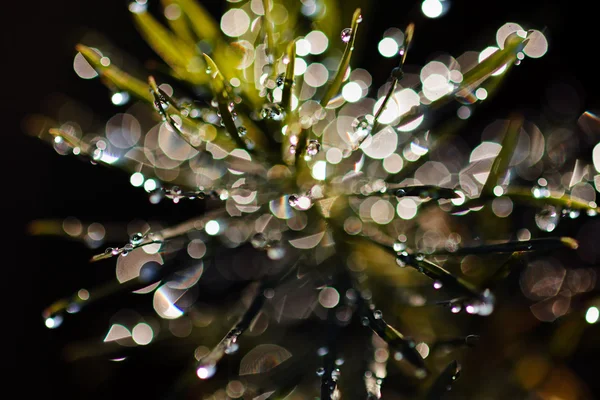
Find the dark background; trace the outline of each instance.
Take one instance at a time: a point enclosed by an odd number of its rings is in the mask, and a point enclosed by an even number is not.
[[[0,363],[5,370],[6,383],[0,390],[17,389],[25,399],[33,390],[49,398],[96,398],[77,384],[78,372],[61,360],[61,346],[70,340],[90,336],[91,326],[76,326],[76,322],[62,332],[44,329],[40,313],[43,308],[58,297],[68,294],[106,274],[90,270],[86,261],[93,252],[79,244],[48,238],[31,238],[26,235],[25,226],[32,219],[74,215],[86,220],[127,222],[135,217],[147,218],[156,214],[175,221],[192,210],[190,206],[172,207],[150,205],[144,192],[130,186],[127,174],[94,166],[71,157],[59,157],[50,146],[22,132],[21,121],[27,114],[42,112],[45,98],[55,92],[65,93],[92,108],[97,115],[108,117],[116,110],[111,103],[106,89],[97,81],[82,81],[73,72],[74,44],[90,29],[104,33],[116,46],[142,60],[155,58],[132,25],[125,1],[98,2],[75,0],[39,1],[39,0],[2,3],[2,107],[3,115],[2,166],[4,224],[3,229],[1,322],[3,354]],[[600,67],[597,56],[599,37],[597,7],[574,1],[463,1],[453,0],[448,14],[437,20],[420,19],[420,2],[390,1],[373,1],[365,19],[359,66],[367,67],[380,85],[387,77],[394,62],[378,56],[376,44],[385,29],[392,26],[402,28],[411,20],[417,21],[415,43],[410,55],[410,63],[424,65],[428,56],[437,51],[446,51],[456,56],[467,50],[480,50],[495,43],[495,32],[506,21],[518,22],[527,28],[546,29],[551,49],[542,59],[529,59],[510,73],[498,95],[488,103],[482,105],[472,122],[474,140],[478,142],[482,124],[507,115],[511,110],[542,109],[546,90],[554,81],[567,81],[580,89],[580,112],[600,109]],[[113,380],[115,388],[105,391],[106,398],[126,398],[130,395],[154,397],[166,387],[171,369],[166,366],[159,374],[141,367],[137,382]],[[597,371],[585,367],[591,356],[577,353],[572,366],[597,393],[599,385],[594,378]],[[216,17],[222,12],[224,1],[204,1]]]

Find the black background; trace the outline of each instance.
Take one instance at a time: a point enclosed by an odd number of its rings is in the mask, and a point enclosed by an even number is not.
[[[135,217],[146,218],[157,214],[176,221],[191,211],[191,206],[172,207],[150,205],[144,192],[132,187],[124,173],[93,166],[70,157],[59,157],[50,146],[22,132],[21,121],[27,114],[40,112],[45,98],[52,93],[61,92],[81,101],[108,118],[115,109],[110,102],[107,90],[96,81],[81,81],[72,70],[74,45],[86,30],[92,29],[104,33],[119,47],[143,60],[155,57],[133,28],[125,1],[98,2],[75,0],[39,1],[4,2],[0,7],[2,15],[2,138],[0,152],[4,166],[1,171],[3,207],[3,247],[0,254],[1,276],[0,323],[4,356],[0,357],[7,383],[0,390],[4,391],[14,386],[24,399],[33,390],[48,398],[93,398],[93,394],[83,392],[76,382],[78,374],[61,360],[60,349],[62,344],[76,337],[77,328],[64,333],[44,329],[40,314],[43,307],[60,296],[68,294],[102,274],[85,269],[91,251],[80,245],[47,238],[29,238],[24,228],[28,222],[37,218],[77,216],[83,219],[127,221]],[[489,104],[483,104],[473,123],[473,132],[479,132],[478,124],[504,117],[514,109],[542,109],[546,88],[556,80],[575,83],[581,94],[580,112],[600,109],[600,67],[597,55],[599,41],[597,7],[591,9],[582,2],[544,1],[453,1],[448,14],[438,20],[424,20],[418,17],[420,2],[390,1],[374,1],[365,19],[364,42],[373,44],[361,48],[362,56],[359,65],[368,68],[380,85],[387,77],[394,63],[377,55],[376,43],[385,29],[392,26],[403,28],[413,17],[417,22],[415,43],[410,55],[410,63],[425,64],[428,55],[441,50],[454,55],[494,44],[495,32],[505,21],[517,22],[528,28],[545,29],[550,42],[550,52],[540,60],[527,60],[510,74],[499,94]],[[146,371],[134,388],[124,387],[105,392],[116,399],[128,393],[155,398],[168,374],[159,376]],[[593,377],[596,371],[586,368],[590,355],[576,354],[572,366],[592,388],[599,388]],[[205,0],[204,4],[218,17],[225,2]],[[78,331],[86,336],[88,326],[80,326]]]

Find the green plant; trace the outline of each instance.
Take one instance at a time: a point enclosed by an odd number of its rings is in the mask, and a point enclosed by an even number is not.
[[[443,57],[422,68],[420,80],[403,72],[415,25],[393,32],[400,59],[383,91],[370,100],[366,74],[348,74],[362,16],[358,9],[340,36],[345,49],[330,59],[311,49],[322,41],[329,20],[322,21],[314,42],[294,35],[299,15],[298,3],[249,2],[231,10],[231,23],[220,24],[238,40],[230,44],[200,5],[188,0],[164,0],[168,29],[153,18],[140,1],[129,6],[143,36],[170,69],[140,81],[117,67],[101,50],[78,44],[79,63],[86,61],[115,94],[115,104],[131,95],[148,104],[159,122],[142,138],[141,120],[152,121],[152,116],[127,112],[119,116],[120,129],[107,131],[106,139],[98,135],[84,136],[73,123],[43,131],[61,154],[72,153],[130,171],[132,184],[146,188],[153,204],[168,198],[175,202],[200,199],[208,211],[180,225],[158,229],[148,223],[132,232],[130,241],[92,257],[94,262],[117,258],[117,283],[83,291],[52,304],[43,314],[47,327],[57,327],[66,313],[75,313],[89,304],[123,291],[154,292],[154,309],[163,320],[173,320],[185,314],[194,321],[205,318],[195,309],[193,291],[200,287],[205,268],[220,269],[214,259],[234,249],[262,262],[255,273],[234,277],[247,285],[238,297],[246,299],[238,321],[222,336],[221,326],[197,333],[210,348],[197,351],[196,375],[202,379],[212,378],[225,355],[235,353],[244,335],[261,318],[277,320],[277,312],[284,313],[287,293],[307,303],[298,316],[292,312],[280,325],[291,333],[307,317],[319,325],[325,336],[310,356],[300,357],[280,346],[260,344],[240,361],[240,375],[276,375],[282,367],[286,373],[270,386],[247,381],[243,385],[249,394],[281,397],[295,387],[308,397],[314,391],[305,369],[319,359],[320,398],[338,398],[341,369],[360,371],[365,397],[379,398],[389,359],[410,379],[417,378],[410,389],[427,398],[440,398],[458,376],[459,364],[447,353],[443,368],[428,366],[424,359],[435,348],[475,345],[478,337],[448,328],[449,339],[434,335],[432,340],[411,326],[412,307],[441,304],[449,307],[428,307],[421,319],[449,321],[459,312],[487,317],[495,309],[493,290],[512,270],[522,268],[530,253],[577,249],[577,241],[567,237],[533,237],[532,232],[478,239],[485,222],[479,218],[504,218],[518,205],[530,205],[541,210],[536,217],[537,226],[544,232],[553,232],[562,214],[576,218],[582,211],[592,216],[598,211],[594,200],[569,195],[561,182],[531,187],[507,172],[537,164],[530,153],[524,154],[518,143],[530,127],[521,115],[511,115],[497,132],[496,143],[486,141],[464,169],[443,166],[450,157],[434,153],[448,144],[478,102],[494,92],[502,76],[523,58],[530,40],[543,40],[540,32],[510,27],[497,51],[476,63]],[[126,346],[151,342],[156,328],[144,317],[113,324],[104,340]],[[85,228],[72,221],[38,221],[32,225],[33,232],[65,234],[100,243],[106,234],[103,226]],[[345,334],[356,335],[369,356],[339,358]],[[459,107],[458,117],[440,121],[436,111]],[[385,321],[379,307],[404,327],[398,331]],[[461,267],[466,264],[482,271],[472,278]],[[309,74],[302,54],[315,61]],[[392,302],[375,287],[398,296]],[[167,81],[182,87],[175,90],[159,81]],[[412,266],[416,274],[396,268]],[[349,376],[348,389],[357,384]],[[286,364],[301,365],[299,372]],[[279,23],[283,10],[288,17]]]

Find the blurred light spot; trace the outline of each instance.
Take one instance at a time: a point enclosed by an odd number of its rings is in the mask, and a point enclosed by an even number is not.
[[[155,180],[153,179],[149,179],[144,182],[144,189],[148,192],[150,192],[156,189],[157,188],[157,184]]]
[[[111,102],[115,105],[123,105],[127,103],[129,101],[130,97],[129,93],[127,92],[121,91],[123,92],[118,92],[114,93],[111,97]]]
[[[299,39],[296,43],[296,54],[303,57],[311,53],[311,44],[308,40],[304,39]]]
[[[587,323],[592,324],[596,323],[598,320],[600,316],[600,312],[598,308],[596,307],[589,307],[587,311],[585,317]]]
[[[94,78],[98,76],[98,74],[95,69],[91,66],[82,54],[78,52],[75,56],[73,66],[74,70],[79,77],[83,79],[90,79]]]
[[[77,218],[71,217],[67,217],[63,222],[62,226],[64,231],[70,236],[75,237],[80,236],[83,231],[83,227],[81,223]]]
[[[375,159],[384,159],[392,154],[396,151],[398,144],[398,135],[393,128],[388,126],[373,136],[369,137],[362,143],[361,147],[364,153],[368,156]]]
[[[229,10],[222,16],[220,25],[222,30],[225,35],[232,37],[238,37],[242,35],[248,31],[250,24],[250,19],[247,13],[241,9],[235,8]]]
[[[102,224],[98,223],[93,223],[89,225],[87,232],[88,236],[93,240],[98,241],[103,240],[106,232],[104,227]]]
[[[213,236],[218,234],[220,229],[220,227],[219,223],[215,220],[211,220],[206,223],[205,229],[206,233]]]
[[[478,58],[478,62],[480,63],[494,53],[500,49],[497,47],[490,46],[485,49],[479,54]],[[503,64],[503,66],[497,69],[492,75],[493,76],[497,76],[502,74],[506,70],[507,66]]]
[[[132,174],[130,178],[130,183],[135,187],[139,187],[143,185],[144,183],[144,176],[140,172],[136,172]]]
[[[124,326],[120,324],[113,324],[110,328],[108,332],[103,341],[105,342],[109,342],[118,340],[126,338],[131,336],[131,332]]]
[[[350,82],[345,84],[342,90],[342,95],[345,100],[349,102],[357,102],[362,96],[362,89],[357,82]]]
[[[442,3],[438,0],[424,0],[421,6],[422,11],[425,16],[429,18],[436,18],[442,15],[443,7]]]
[[[54,329],[59,327],[62,323],[64,318],[60,315],[55,315],[55,316],[47,318],[46,317],[45,323],[46,327],[50,329]]]
[[[538,30],[533,30],[527,37],[528,41],[523,50],[526,55],[532,58],[538,58],[544,56],[548,49],[548,43],[546,38],[543,33]]]
[[[430,350],[429,346],[425,343],[420,343],[416,345],[415,348],[419,353],[423,359],[426,359],[428,357]]]
[[[402,157],[398,154],[397,153],[393,153],[387,157],[383,160],[383,166],[385,170],[389,173],[398,173],[403,167],[403,161]]]
[[[592,154],[594,167],[596,170],[596,171],[600,172],[600,141],[593,149]]]
[[[511,199],[507,197],[498,197],[492,201],[492,209],[495,215],[502,218],[508,217],[512,213],[513,207],[513,203]]]
[[[203,365],[199,367],[198,368],[196,373],[199,378],[204,380],[209,378],[213,376],[216,372],[216,366],[212,364],[207,364],[209,365]]]
[[[306,72],[307,68],[307,64],[305,60],[301,58],[296,58],[295,60],[294,71],[294,75],[298,76],[303,74]]]
[[[487,90],[485,88],[481,88],[481,87],[477,89],[475,93],[476,97],[480,100],[484,100],[487,98],[488,94]]]
[[[402,198],[398,203],[397,208],[396,206],[396,211],[399,217],[406,220],[409,220],[415,217],[417,213],[417,205],[413,199],[407,198]]]
[[[165,7],[164,12],[165,17],[169,20],[176,20],[181,17],[182,14],[180,6],[177,4],[173,3]]]
[[[188,244],[187,249],[188,253],[192,258],[197,259],[201,259],[206,253],[206,246],[202,240],[200,239],[194,239]]]
[[[531,240],[531,232],[527,229],[520,229],[517,233],[517,237],[519,241],[526,241]]]
[[[240,362],[239,372],[239,376],[266,373],[292,357],[292,354],[286,349],[280,346],[273,344],[260,344],[248,352]]]
[[[499,48],[503,50],[505,43],[506,39],[514,32],[523,31],[523,29],[519,24],[510,22],[505,24],[499,28],[496,34],[496,41]]]
[[[78,297],[82,300],[86,301],[89,299],[90,295],[88,290],[84,289],[80,289],[77,293]]]
[[[387,103],[384,109],[379,118],[379,122],[383,124],[389,124],[398,118],[401,114],[399,110],[398,104],[394,96],[392,96]],[[374,104],[373,109],[373,115],[375,115],[381,106],[382,106],[386,96],[383,96]]]
[[[468,119],[471,115],[471,111],[469,107],[462,105],[457,111],[457,115],[460,119],[464,120]]]
[[[326,172],[327,162],[323,160],[319,160],[321,161],[316,161],[311,170],[311,174],[315,179],[320,180],[325,180],[326,178]]]
[[[329,77],[329,72],[323,64],[319,63],[311,63],[307,68],[304,74],[304,79],[305,83],[313,87],[319,87],[324,85],[327,81]]]
[[[133,328],[132,333],[133,340],[139,345],[145,345],[149,344],[152,340],[154,335],[152,328],[148,324],[144,323],[139,323]]]
[[[320,291],[318,298],[321,305],[325,308],[334,308],[339,303],[340,297],[339,292],[335,288],[331,287],[326,287]]]
[[[326,161],[332,164],[338,164],[343,158],[343,154],[341,150],[336,147],[333,147],[326,151]]]
[[[227,395],[231,398],[236,399],[234,398],[239,398],[243,395],[245,391],[245,387],[243,383],[241,381],[237,380],[233,380],[228,383],[225,390]]]
[[[394,214],[394,208],[388,200],[380,199],[373,204],[370,211],[371,217],[375,222],[382,225],[387,224],[393,220]]]
[[[464,203],[466,199],[465,195],[462,191],[458,190],[454,192],[460,197],[451,199],[452,204],[456,206],[460,206],[460,205],[464,204]]]
[[[328,38],[323,32],[316,30],[309,32],[309,34],[304,38],[309,41],[311,45],[310,48],[310,54],[316,55],[321,54],[327,50],[328,46]]]
[[[393,38],[389,37],[385,37],[380,41],[378,45],[378,49],[381,55],[385,57],[389,58],[393,57],[397,55],[399,50],[399,46],[397,42]]]

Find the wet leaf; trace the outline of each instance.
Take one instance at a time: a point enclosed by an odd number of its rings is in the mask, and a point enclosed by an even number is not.
[[[192,28],[199,39],[204,39],[213,42],[220,36],[220,32],[218,24],[210,14],[200,3],[195,0],[172,0],[179,4],[183,12],[189,20]]]
[[[459,377],[461,368],[457,361],[452,361],[441,373],[436,379],[430,389],[427,395],[426,400],[438,400],[443,399],[445,395],[451,388],[454,383]]]
[[[149,91],[146,83],[133,77],[117,68],[112,63],[108,66],[103,66],[100,60],[103,57],[91,48],[81,44],[77,44],[76,48],[92,66],[102,78],[114,85],[121,90],[123,90],[133,94],[138,97],[152,103],[153,98]]]
[[[493,194],[493,190],[498,183],[498,182],[506,173],[517,145],[520,131],[524,121],[523,117],[520,115],[509,119],[510,122],[502,142],[502,146],[500,152],[494,160],[493,164],[487,179],[481,191],[482,194],[489,195]]]
[[[321,106],[325,107],[334,96],[337,95],[344,80],[345,75],[350,63],[356,37],[357,29],[359,25],[361,17],[361,12],[360,8],[357,8],[354,13],[352,19],[350,37],[347,43],[346,47],[334,78],[320,102]]]
[[[286,67],[285,78],[283,88],[281,104],[284,109],[285,114],[290,116],[294,81],[294,72],[296,49],[296,41],[294,40],[288,45],[286,54],[288,59],[288,63]]]
[[[543,238],[524,241],[512,241],[503,243],[459,248],[459,249],[452,251],[443,250],[432,253],[434,255],[453,255],[460,256],[472,254],[506,253],[536,251],[550,251],[558,249],[562,247],[566,247],[574,250],[578,248],[578,243],[575,239],[568,237],[557,237],[555,238]]]
[[[188,81],[194,84],[200,84],[207,82],[207,76],[203,73],[204,67],[201,59],[195,49],[177,37],[171,32],[157,21],[146,11],[132,13],[135,22],[140,32],[144,38],[153,49],[173,70],[180,78]]]

